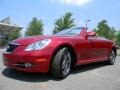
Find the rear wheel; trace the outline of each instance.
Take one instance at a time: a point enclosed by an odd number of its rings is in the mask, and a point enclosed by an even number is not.
[[[111,55],[110,53],[109,60],[106,62],[110,65],[114,65],[116,57],[115,53],[116,52],[112,50]]]
[[[68,48],[64,47],[65,48],[60,49],[55,55],[53,59],[53,61],[51,67],[51,73],[53,76],[58,78],[61,79],[65,78],[69,75],[71,67],[71,54]]]

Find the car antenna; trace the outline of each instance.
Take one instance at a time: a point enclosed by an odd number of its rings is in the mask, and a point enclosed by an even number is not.
[[[92,20],[86,20],[85,27],[86,25],[86,29],[88,29],[88,22]]]

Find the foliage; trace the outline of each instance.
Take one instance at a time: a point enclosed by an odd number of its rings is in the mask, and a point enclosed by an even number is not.
[[[114,27],[111,27],[109,33],[109,39],[114,40],[112,39],[116,39],[116,34],[115,36],[116,31]]]
[[[111,27],[108,25],[106,20],[103,20],[99,22],[97,26],[98,27],[93,30],[96,31],[99,36],[105,37],[112,40],[115,38],[115,33],[116,31],[114,27]]]
[[[0,46],[4,46],[7,45],[8,42],[18,38],[21,36],[20,31],[10,31],[9,33],[4,35],[5,36],[1,38],[0,41]]]
[[[12,31],[14,32],[10,32],[9,35],[9,39],[10,41],[18,38],[21,36],[20,31]]]
[[[119,31],[116,38],[117,38],[117,43],[119,46],[120,48],[120,31]]]
[[[53,30],[53,34],[63,30],[64,29],[70,28],[76,25],[74,23],[74,18],[72,18],[72,13],[68,12],[66,13],[65,14],[65,15],[57,19],[56,20],[54,24],[55,25]]]
[[[43,24],[41,20],[39,20],[35,17],[34,16],[31,22],[30,22],[27,28],[27,31],[25,33],[26,36],[31,36],[38,35],[42,35],[43,33]]]

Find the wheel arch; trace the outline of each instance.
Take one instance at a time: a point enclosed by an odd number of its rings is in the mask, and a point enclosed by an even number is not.
[[[117,50],[115,46],[113,46],[112,49],[115,53],[116,56],[117,54]]]
[[[72,59],[72,63],[71,61],[72,65],[70,66],[74,67],[76,65],[77,59],[77,55],[72,45],[65,43],[63,44],[62,44],[58,46],[57,46],[52,55],[50,62],[50,68],[49,72],[51,69],[51,65],[54,57],[57,52],[62,48],[67,47],[69,50],[71,54]]]

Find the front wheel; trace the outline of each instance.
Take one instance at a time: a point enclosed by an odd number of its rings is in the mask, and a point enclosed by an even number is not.
[[[111,55],[110,53],[109,60],[106,62],[110,65],[114,65],[116,58],[115,51],[112,50]]]
[[[60,49],[55,55],[53,59],[53,61],[51,67],[51,73],[53,76],[58,78],[61,79],[65,78],[69,75],[71,67],[71,54],[68,48],[64,47],[65,48]]]

